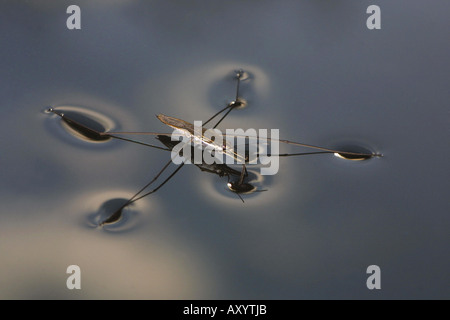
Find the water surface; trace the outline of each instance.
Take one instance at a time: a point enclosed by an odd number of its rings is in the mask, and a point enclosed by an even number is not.
[[[82,30],[70,31],[65,28],[67,1],[52,1],[41,4],[18,1],[3,1],[0,11],[1,112],[0,120],[2,177],[0,185],[0,298],[76,298],[200,299],[407,298],[449,298],[449,238],[448,171],[449,83],[448,1],[404,1],[376,1],[382,11],[382,30],[370,31],[365,26],[367,1],[289,1],[165,2],[105,1],[95,5],[88,1],[78,1],[82,11]],[[220,128],[279,128],[281,138],[334,148],[354,146],[381,153],[385,156],[365,161],[348,161],[329,154],[281,159],[280,172],[259,182],[266,191],[244,197],[245,203],[225,189],[227,180],[186,165],[163,189],[131,206],[120,224],[97,227],[99,215],[110,201],[124,201],[147,183],[168,160],[168,152],[114,140],[93,143],[79,138],[62,126],[59,117],[43,112],[48,108],[81,110],[108,120],[101,125],[117,130],[170,132],[154,115],[162,113],[190,121],[205,120],[234,99],[235,85],[232,72],[241,67],[252,76],[242,84],[240,95],[249,103],[246,108],[232,112]],[[366,267],[379,264],[382,272],[382,290],[372,292],[366,288]],[[74,263],[82,269],[82,290],[66,289],[66,268]],[[301,152],[293,146],[283,146],[283,152]],[[149,136],[141,140],[155,144],[159,141]]]

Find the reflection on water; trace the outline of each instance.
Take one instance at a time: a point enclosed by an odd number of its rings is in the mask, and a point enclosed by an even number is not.
[[[336,152],[335,151],[334,155],[342,159],[354,161],[361,161],[382,157],[382,154],[379,154],[369,150],[364,147],[358,145],[344,144],[343,145],[337,148],[337,149],[346,151]]]
[[[79,214],[82,225],[91,229],[97,229],[117,233],[124,233],[135,232],[146,224],[148,217],[156,214],[155,210],[158,210],[155,200],[150,201],[151,207],[145,201],[128,204],[128,199],[125,192],[100,191],[91,195],[85,200],[86,204]]]

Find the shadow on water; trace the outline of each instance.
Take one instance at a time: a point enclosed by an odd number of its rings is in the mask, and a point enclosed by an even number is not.
[[[383,157],[383,154],[375,152],[364,146],[360,144],[348,142],[349,143],[343,143],[339,144],[336,148],[338,150],[342,150],[342,152],[338,152],[334,153],[335,156],[345,160],[356,161],[364,161],[375,158],[379,158]]]
[[[108,232],[117,232],[119,233],[130,232],[137,229],[139,225],[138,212],[133,209],[133,205],[123,206],[128,203],[128,199],[122,198],[115,198],[106,201],[100,205],[99,209],[95,212],[88,214],[86,220],[87,225],[92,228],[100,228]]]
[[[64,124],[66,129],[71,133],[87,140],[91,142],[101,142],[106,141],[112,139],[108,136],[99,134],[98,132],[105,132],[105,127],[98,122],[80,113],[73,112],[61,113],[50,109],[62,118]]]
[[[211,192],[213,191],[216,197],[221,196],[235,200],[244,199],[242,200],[252,199],[262,194],[269,189],[272,181],[272,176],[263,176],[256,170],[247,170],[247,175],[241,182],[241,175],[234,175],[227,179],[214,179],[210,188],[205,185],[205,189],[208,190],[208,194],[211,196]]]
[[[47,108],[44,113],[57,115],[61,120],[57,129],[52,123],[48,128],[53,134],[69,143],[79,145],[79,142],[85,142],[83,145],[87,147],[86,142],[96,144],[104,144],[112,140],[110,136],[99,134],[106,131],[111,130],[117,127],[117,123],[105,115],[99,113],[82,107],[64,106],[65,107]],[[69,137],[64,132],[69,133]],[[72,137],[76,138],[76,140],[70,138]]]

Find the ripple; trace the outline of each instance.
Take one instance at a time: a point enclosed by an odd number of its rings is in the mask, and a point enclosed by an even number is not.
[[[127,202],[130,196],[133,194],[134,190],[122,190],[118,191],[104,190],[105,191],[98,190],[98,191],[80,195],[73,201],[79,213],[81,205],[83,215],[77,218],[80,225],[85,228],[98,230],[107,232],[122,233],[133,232],[148,223],[147,219],[150,217],[149,212],[154,218],[161,209],[156,198],[151,199],[151,207],[149,207],[149,202],[144,199],[135,202],[122,208]]]
[[[233,100],[226,105],[239,109],[246,107],[250,104],[259,106],[266,97],[269,90],[269,81],[268,77],[260,68],[245,64],[241,66],[237,65],[230,64],[217,65],[209,69],[206,75],[209,81],[208,88],[208,97],[209,105],[218,108],[225,105],[224,101],[228,101]],[[236,95],[237,77],[239,77],[240,81],[238,97]]]
[[[209,194],[213,193],[217,196],[221,196],[225,198],[235,199],[240,202],[239,197],[241,196],[245,202],[245,200],[259,196],[265,191],[268,184],[267,177],[269,176],[263,176],[255,170],[248,170],[248,177],[244,179],[244,183],[239,184],[239,177],[230,178],[230,182],[225,178],[219,178],[215,177],[212,184],[213,184],[212,188],[208,186]]]
[[[139,225],[138,212],[133,204],[123,207],[127,203],[128,199],[124,198],[114,198],[105,201],[100,206],[97,211],[89,213],[87,216],[87,226],[94,228],[101,228],[106,231],[115,232],[122,232],[134,229]]]
[[[231,101],[228,105],[228,107],[236,109],[240,109],[245,108],[248,104],[246,100],[241,98],[239,98],[236,100]]]
[[[45,110],[46,113],[53,114],[60,117],[61,128],[67,133],[79,140],[92,143],[103,143],[112,139],[109,136],[100,134],[104,132],[112,130],[117,127],[117,124],[110,118],[100,113],[85,108],[72,106],[63,106],[55,108],[49,108]],[[62,130],[59,131],[63,134]]]
[[[345,160],[356,161],[363,161],[383,156],[382,154],[374,152],[367,148],[360,145],[352,144],[341,144],[337,149],[341,151],[333,154],[337,157]]]

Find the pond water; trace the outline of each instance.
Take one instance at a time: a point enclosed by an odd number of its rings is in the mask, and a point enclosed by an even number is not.
[[[366,9],[374,1],[200,1],[144,2],[124,1],[77,1],[81,9],[81,30],[68,30],[66,25],[68,1],[48,1],[44,4],[21,1],[4,1],[0,6],[1,123],[0,299],[212,299],[449,298],[449,172],[448,165],[450,44],[448,40],[450,3],[446,1],[375,1],[381,8],[382,29],[368,30]],[[250,167],[254,184],[265,191],[243,196],[245,203],[226,189],[227,178],[199,171],[194,165],[186,165],[160,190],[126,208],[120,221],[99,227],[98,223],[152,179],[170,159],[168,152],[117,140],[89,141],[71,132],[56,114],[45,112],[50,106],[96,126],[98,130],[172,132],[154,116],[161,113],[189,121],[208,119],[235,98],[234,71],[241,68],[250,74],[240,87],[240,96],[248,103],[245,108],[233,110],[218,128],[279,128],[280,138],[331,148],[357,147],[384,155],[365,161],[349,161],[329,154],[281,158],[279,172],[272,176],[260,176],[259,169]],[[81,270],[81,290],[68,290],[66,268],[77,264]],[[368,290],[366,268],[377,264],[381,270],[381,290]],[[280,152],[306,152],[305,148],[280,144]],[[160,144],[153,136],[131,137],[149,144]]]

